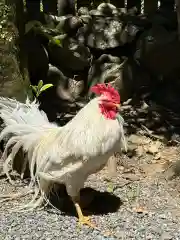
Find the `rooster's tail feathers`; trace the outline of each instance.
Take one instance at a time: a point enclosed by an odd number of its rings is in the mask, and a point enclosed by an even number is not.
[[[25,103],[21,103],[13,99],[6,98],[0,97],[0,116],[5,124],[4,128],[0,134],[0,140],[6,140],[6,144],[5,149],[3,155],[4,169],[4,173],[8,174],[8,168],[9,162],[14,160],[14,158],[18,151],[22,148],[30,156],[35,155],[35,158],[40,155],[39,152],[42,147],[43,141],[49,140],[49,134],[53,135],[52,139],[59,129],[57,125],[48,121],[46,114],[38,109],[39,105],[36,101],[30,102],[28,98]],[[31,178],[33,178],[33,173],[36,160],[31,162],[29,156],[28,159],[30,164],[31,174]],[[9,148],[11,148],[11,152],[9,156],[7,155]]]
[[[29,126],[33,126],[40,127],[43,125],[53,125],[51,124],[50,124],[46,115],[44,112],[39,110],[39,105],[40,104],[35,101],[31,102],[30,101],[27,97],[26,103],[21,103],[17,101],[14,99],[0,97],[0,110],[1,108],[0,116],[7,127],[7,125],[18,124],[28,124]]]

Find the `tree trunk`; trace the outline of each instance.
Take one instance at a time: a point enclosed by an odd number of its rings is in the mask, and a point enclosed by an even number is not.
[[[24,23],[23,21],[24,17],[23,4],[23,0],[1,0],[0,5],[0,96],[15,98],[19,101],[24,102],[28,95],[32,96],[29,87],[29,80],[26,62],[27,63],[24,51],[23,45],[24,27]],[[17,156],[14,163],[15,170],[20,171],[19,166],[21,166],[23,159]],[[20,153],[17,155],[22,156]]]
[[[25,55],[22,48],[21,52],[18,45],[22,45],[22,40],[19,36],[23,37],[23,18],[22,0],[9,0],[7,1],[3,0],[0,4],[0,10],[2,18],[0,21],[0,96],[13,97],[20,101],[25,101],[28,93],[29,85],[29,80],[27,71],[26,66],[26,60],[20,61]]]

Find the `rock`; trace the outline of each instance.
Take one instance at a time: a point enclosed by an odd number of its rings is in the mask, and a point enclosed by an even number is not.
[[[130,183],[130,181],[126,179],[122,178],[118,179],[118,181],[116,180],[117,187],[121,188]]]
[[[78,9],[78,15],[81,20],[82,20],[83,24],[88,24],[92,19],[92,17],[91,17],[87,7],[82,7]]]
[[[147,146],[146,149],[147,152],[153,154],[155,154],[159,152],[160,148],[162,145],[163,144],[159,141],[157,141],[152,143],[151,142],[150,146]]]
[[[45,91],[40,95],[39,100],[41,104],[40,103],[40,108],[45,111],[50,121],[55,121],[58,113],[69,111],[71,106],[75,101],[75,100],[71,86],[72,79],[64,75],[62,71],[56,67],[52,65],[49,65],[49,69],[45,83],[52,83],[54,87],[52,87],[46,91]]]
[[[58,0],[57,2],[58,16],[62,16],[70,14],[75,15],[75,1],[73,0]]]
[[[128,29],[125,27],[124,29],[124,24],[120,18],[120,17],[123,13],[123,11],[108,3],[103,3],[98,6],[97,10],[92,10],[91,9],[90,14],[92,17],[87,25],[79,29],[77,36],[78,40],[82,43],[86,43],[89,47],[99,49],[103,49],[113,48],[124,45],[125,43],[130,42],[134,39],[134,36],[131,40],[131,37],[128,32]]]
[[[146,19],[135,15],[135,13],[127,13],[125,8],[117,8],[113,5],[109,3],[101,3],[97,8],[90,11],[89,14],[85,11],[80,15],[86,19],[86,23],[83,27],[79,29],[77,35],[77,39],[82,43],[92,48],[101,50],[110,49],[117,47],[123,46],[128,43],[131,43],[136,37],[139,32],[144,30],[144,28],[150,23]]]
[[[142,146],[137,146],[136,151],[137,156],[140,157],[144,155],[145,153],[144,147]]]
[[[103,54],[98,60],[94,61],[94,63],[90,69],[88,75],[88,85],[91,86],[92,86],[98,83],[105,83],[110,81],[110,79],[114,80],[114,79],[119,77],[119,72],[121,63],[121,59],[117,57],[113,57],[112,55]],[[89,91],[89,96],[93,96],[95,95],[90,92]]]
[[[163,26],[157,25],[153,25],[149,30],[145,30],[140,36],[137,42],[136,47],[136,51],[134,55],[135,60],[144,66],[152,73],[156,75],[156,76],[161,75],[168,77],[169,76],[175,76],[175,74],[179,73],[180,65],[179,67],[180,51],[180,45],[177,39],[177,34],[175,31],[170,33],[170,32],[166,30]]]
[[[93,17],[86,26],[79,29],[77,35],[77,39],[82,43],[92,48],[100,49],[104,50],[109,48],[113,48],[124,45],[127,41],[127,32],[123,31],[123,27],[122,23],[117,20],[114,20],[102,17]]]
[[[91,14],[89,15],[96,16],[106,16],[104,17],[113,16],[119,16],[123,13],[126,13],[127,12],[125,8],[115,8],[117,7],[110,3],[102,3],[96,7],[98,8],[96,9],[94,9],[89,12]]]
[[[160,240],[169,240],[173,239],[173,238],[172,234],[168,233],[169,232],[165,232],[161,235]]]
[[[89,11],[87,7],[80,7],[78,10],[78,15],[80,16],[85,15],[89,15]]]
[[[173,172],[173,175],[178,176],[180,176],[180,160],[178,160],[173,163],[172,164],[171,169],[170,167],[169,172]]]
[[[92,86],[98,83],[108,83],[110,82],[119,92],[121,96],[121,101],[125,100],[131,96],[132,92],[133,85],[131,79],[126,74],[128,66],[127,67],[128,63],[117,57],[111,56],[113,55],[103,54],[101,57],[96,60],[95,60],[93,64],[89,70],[88,77],[88,93],[89,97],[93,97],[95,95],[89,91],[91,86]]]
[[[82,22],[80,18],[75,16],[67,15],[69,16],[65,16],[59,17],[58,18],[59,23],[57,24],[56,29],[63,33],[65,33],[69,35],[75,35],[78,29],[82,26]]]
[[[44,80],[46,79],[49,66],[48,67],[49,59],[48,53],[46,49],[43,45],[40,40],[33,32],[30,32],[26,35],[25,40],[25,49],[27,56],[28,64],[28,68],[30,79],[32,85],[37,85],[38,81],[43,79]]]
[[[71,79],[70,79],[63,74],[58,68],[52,65],[49,65],[49,70],[47,76],[47,83],[52,83],[56,88],[56,93],[58,97],[62,100],[74,101],[72,100],[74,100],[72,94],[71,96],[71,91],[69,86],[69,82],[71,82]]]
[[[118,11],[116,7],[112,4],[108,3],[101,3],[97,8],[97,12],[98,10],[101,14],[105,15],[109,15],[114,13],[112,12],[117,12],[118,14]]]
[[[80,101],[79,97],[82,92],[84,88],[84,82],[83,80],[79,80],[73,79],[67,76],[58,68],[50,64],[49,63],[49,68],[47,76],[46,81],[44,81],[45,84],[49,83],[53,83],[53,87],[42,93],[39,97],[40,104],[40,108],[44,110],[46,113],[50,121],[55,121],[62,112],[66,113],[67,112],[71,112],[72,114],[70,117],[66,116],[67,117],[65,118],[70,120],[74,115],[73,110],[73,108],[77,110],[82,108],[84,105],[82,107],[82,102],[78,102],[77,99]]]
[[[136,135],[133,134],[132,133],[128,139],[128,141],[132,143],[133,144],[137,144],[141,142],[140,137]]]
[[[158,235],[161,235],[162,231],[161,229],[155,226],[152,226],[151,229],[152,232]]]
[[[89,49],[75,40],[64,35],[63,40],[61,37],[62,43],[62,47],[54,45],[50,45],[48,48],[49,58],[50,63],[55,66],[59,67],[60,69],[65,70],[69,73],[74,73],[78,71],[83,71],[85,68],[89,67],[89,62],[91,58],[91,55]]]
[[[128,150],[127,155],[130,159],[131,158],[136,155],[136,150],[137,146],[132,144],[128,144]]]
[[[146,138],[147,137],[140,136],[133,134],[128,138],[128,140],[129,142],[136,145],[145,145],[150,143],[150,139]]]
[[[159,152],[157,152],[154,157],[154,160],[157,160],[161,159],[161,153]]]
[[[118,239],[123,239],[125,235],[125,234],[124,230],[120,230],[116,232],[115,235],[117,238]]]

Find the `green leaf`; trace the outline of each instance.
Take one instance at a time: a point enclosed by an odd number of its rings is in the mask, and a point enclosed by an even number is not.
[[[38,90],[40,90],[42,88],[43,84],[43,80],[40,80],[38,84]]]
[[[62,46],[61,41],[61,40],[54,38],[53,38],[49,41],[52,43],[57,45],[58,46]]]
[[[30,86],[35,93],[37,93],[38,89],[37,86],[30,85]]]
[[[61,41],[59,39],[55,39],[55,43],[58,45],[61,45]]]
[[[37,91],[36,96],[38,98],[40,94],[40,91]]]
[[[40,3],[40,12],[43,12],[43,5],[41,0]]]
[[[108,185],[107,190],[109,193],[113,193],[114,189],[113,183],[110,182]]]
[[[49,88],[53,86],[53,84],[46,84],[43,86],[42,87],[40,90],[40,92],[44,91]]]

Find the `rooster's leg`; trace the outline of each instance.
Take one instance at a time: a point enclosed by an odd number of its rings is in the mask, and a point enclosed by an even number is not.
[[[96,228],[95,224],[91,223],[90,218],[91,217],[85,216],[83,215],[79,202],[79,198],[77,197],[73,197],[75,198],[72,198],[74,204],[78,215],[79,223],[81,225],[87,225],[93,228]]]

